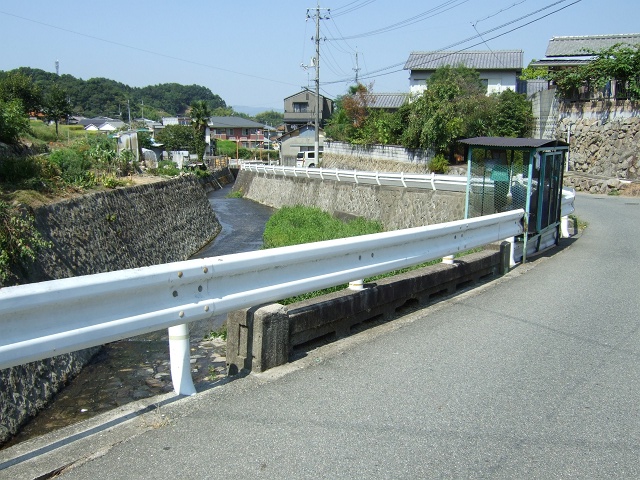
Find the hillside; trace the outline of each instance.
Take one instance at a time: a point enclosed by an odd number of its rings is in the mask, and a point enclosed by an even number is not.
[[[144,114],[145,118],[158,119],[162,116],[173,116],[183,114],[191,103],[196,100],[207,101],[211,109],[226,108],[226,103],[220,96],[213,93],[209,88],[197,85],[183,85],[175,83],[168,83],[142,87],[132,87],[116,81],[104,78],[94,78],[83,80],[68,74],[58,75],[42,70],[25,67],[9,71],[0,71],[0,81],[12,72],[19,72],[30,77],[42,91],[46,91],[55,81],[68,93],[74,114],[90,117],[103,115],[117,118],[121,115],[127,118],[129,105],[132,117],[140,117]]]

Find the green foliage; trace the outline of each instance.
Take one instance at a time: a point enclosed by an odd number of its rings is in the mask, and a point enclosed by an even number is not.
[[[19,99],[24,109],[24,113],[28,115],[32,112],[36,112],[40,111],[42,103],[42,93],[39,87],[35,85],[30,77],[18,71],[13,71],[0,79],[0,100],[7,102]]]
[[[522,72],[519,78],[522,80],[532,80],[545,79],[547,76],[547,72],[548,72],[546,68],[533,66],[532,64],[538,60],[533,59],[529,64]]]
[[[237,190],[233,191],[226,196],[228,198],[242,198],[244,197],[244,193],[240,190]]]
[[[200,100],[198,101],[194,101],[190,106],[190,110],[191,124],[195,131],[194,144],[194,149],[197,155],[198,160],[202,162],[206,147],[206,130],[208,126],[209,119],[211,116],[211,110],[205,101]]]
[[[165,116],[184,114],[191,103],[195,100],[205,100],[210,108],[226,107],[225,102],[208,88],[196,85],[182,85],[175,83],[171,83],[142,87],[131,87],[119,82],[104,78],[93,78],[86,81],[66,74],[58,76],[54,73],[26,67],[21,68],[8,72],[0,72],[0,81],[12,74],[19,74],[28,77],[42,91],[47,91],[53,83],[57,83],[67,92],[70,99],[73,112],[89,117],[104,115],[121,118],[126,115],[128,100],[132,115],[142,115],[143,108],[145,117],[155,119]]]
[[[579,89],[584,86],[593,92],[604,88],[610,80],[617,79],[617,86],[618,96],[625,96],[631,99],[640,99],[640,45],[633,46],[618,44],[597,52],[586,52],[594,55],[594,60],[586,64],[555,71],[549,71],[545,77],[556,85],[557,92],[562,98],[573,99],[579,97]]]
[[[432,149],[437,153],[448,153],[457,139],[477,134],[486,128],[486,116],[490,106],[490,101],[486,95],[486,90],[476,70],[461,66],[456,67],[446,66],[436,70],[427,83],[427,89],[411,103],[404,106],[400,111],[406,126],[403,136],[403,145],[410,148]]]
[[[268,111],[264,112],[255,115],[255,121],[260,123],[274,127],[282,124],[284,119],[284,114],[273,110]]]
[[[40,249],[49,248],[51,244],[43,238],[34,225],[34,220],[32,216],[0,200],[0,285],[5,285],[10,279],[15,277],[14,269],[36,259],[36,254]]]
[[[328,213],[316,208],[301,206],[284,207],[274,214],[266,224],[263,236],[264,248],[270,248],[314,242],[381,232],[383,227],[378,222],[357,218],[348,222],[343,222],[335,218]]]
[[[41,155],[40,156],[14,157],[5,157],[0,160],[0,180],[4,185],[8,185],[15,189],[20,188],[44,192],[53,192],[61,185],[60,169],[45,156]]]
[[[11,144],[16,143],[21,135],[29,132],[29,117],[25,114],[23,104],[19,99],[7,100],[9,101],[0,100],[0,141],[6,143]]]
[[[138,143],[141,148],[151,149],[153,144],[152,139],[152,135],[150,132],[146,131],[138,131],[137,134],[138,139]]]
[[[449,161],[442,154],[438,154],[429,162],[428,167],[431,172],[442,174],[447,174],[449,167]]]
[[[55,122],[56,130],[56,137],[58,137],[59,132],[58,125],[61,120],[66,122],[67,117],[73,113],[67,92],[59,84],[55,83],[49,87],[44,97],[43,104],[43,112],[48,120]]]
[[[177,168],[176,164],[170,161],[159,161],[157,169],[150,169],[150,172],[153,174],[165,176],[177,176],[180,174],[180,170]]]
[[[168,125],[157,134],[156,139],[158,142],[164,144],[166,150],[171,151],[184,150],[195,151],[196,133],[194,129],[185,125]]]
[[[497,105],[496,103],[491,117],[492,123],[489,134],[493,136],[518,137],[529,137],[533,129],[534,119],[531,102],[526,99],[526,95],[517,93],[509,89],[497,95]]]
[[[95,177],[90,170],[92,166],[90,159],[81,152],[74,148],[62,148],[53,151],[50,155],[50,162],[57,166],[65,183],[83,187],[89,187],[95,185]]]
[[[120,180],[113,176],[106,176],[102,178],[101,182],[103,186],[110,189],[114,189],[118,187],[126,185],[124,181]],[[112,216],[114,217],[109,216],[108,219],[110,221],[115,221],[115,215]]]
[[[225,341],[227,340],[228,333],[226,324],[225,322],[218,330],[212,331],[207,335],[205,335],[204,340],[210,340],[215,338],[219,338]]]

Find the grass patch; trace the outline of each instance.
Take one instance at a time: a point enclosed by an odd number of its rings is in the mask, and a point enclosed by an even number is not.
[[[265,227],[263,238],[264,248],[273,248],[349,237],[383,232],[383,228],[379,222],[358,218],[345,222],[338,219],[318,208],[301,206],[283,207],[270,218]]]
[[[244,193],[242,191],[238,190],[237,190],[229,193],[226,197],[227,198],[242,198],[244,197]]]

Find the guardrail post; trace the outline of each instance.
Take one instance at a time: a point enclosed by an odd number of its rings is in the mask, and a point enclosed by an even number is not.
[[[561,217],[561,234],[562,238],[569,238],[570,236],[568,228],[569,221],[569,217],[568,216],[565,216]]]
[[[168,332],[169,337],[170,363],[171,374],[174,390],[177,394],[184,395],[194,395],[196,392],[191,375],[190,358],[190,353],[189,330],[188,324],[176,325],[178,326],[169,327]]]
[[[364,289],[364,279],[360,279],[349,282],[348,289],[350,290],[359,291]]]
[[[448,256],[444,256],[442,260],[442,263],[447,264],[454,264],[454,255],[446,255]]]

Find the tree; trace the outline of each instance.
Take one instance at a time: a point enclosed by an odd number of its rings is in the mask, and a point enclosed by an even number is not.
[[[43,112],[48,121],[55,121],[56,137],[59,136],[58,126],[61,119],[66,119],[72,112],[72,110],[67,93],[64,89],[54,82],[45,95],[43,104],[44,104]]]
[[[14,99],[7,101],[0,99],[0,141],[9,144],[14,144],[19,140],[19,136],[30,131],[29,118],[25,112],[22,103],[19,99]]]
[[[12,71],[0,82],[0,100],[7,102],[17,99],[21,101],[22,105],[27,115],[39,112],[41,108],[42,100],[42,94],[40,88],[34,83],[30,77],[18,71]]]
[[[211,116],[211,111],[206,101],[194,101],[190,106],[191,123],[196,133],[195,138],[196,142],[195,149],[199,161],[203,162],[204,153],[206,146],[206,130],[209,124],[209,120]]]
[[[461,65],[457,67],[446,66],[437,69],[427,82],[427,89],[417,99],[399,109],[405,124],[405,131],[402,138],[404,146],[411,148],[431,149],[438,153],[448,154],[452,151],[455,141],[472,133],[476,135],[488,127],[485,115],[490,109],[490,99],[486,95],[486,88],[482,83],[477,71]]]
[[[168,125],[157,134],[156,139],[158,142],[164,144],[166,151],[184,150],[195,151],[195,131],[192,127],[183,125]]]
[[[492,125],[490,134],[493,136],[518,137],[529,137],[532,132],[534,120],[531,102],[526,99],[526,95],[517,93],[509,89],[496,96],[497,100],[492,117]]]
[[[284,119],[284,114],[273,110],[268,111],[264,112],[255,115],[255,120],[260,123],[271,126],[275,127],[282,124]]]

